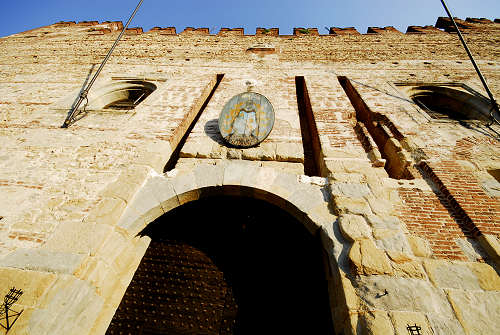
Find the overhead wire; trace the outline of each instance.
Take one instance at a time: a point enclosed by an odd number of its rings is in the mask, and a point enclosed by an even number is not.
[[[493,94],[489,88],[487,83],[478,66],[474,59],[474,58],[455,21],[453,17],[444,0],[440,0],[446,12],[452,23],[463,46],[481,81],[484,88],[489,96],[491,105],[492,105],[492,109],[489,116],[493,121],[488,125],[491,126],[495,122],[500,125],[500,122],[494,117],[493,110],[495,110],[500,116],[500,112],[498,104],[494,98]]]
[[[78,109],[83,101],[83,100],[87,100],[87,102],[84,107],[84,112],[88,103],[88,94],[91,88],[107,62],[126,30],[142,4],[144,0],[140,0],[138,4],[125,25],[104,59],[96,72],[91,80],[88,84],[85,89],[80,92],[78,100],[70,110],[61,128],[67,128],[77,120],[79,120],[74,117],[78,114]]]

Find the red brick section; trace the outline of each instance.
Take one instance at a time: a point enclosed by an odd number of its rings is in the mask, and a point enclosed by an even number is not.
[[[317,120],[322,121],[325,126],[320,131],[320,135],[328,135],[330,146],[334,148],[344,148],[347,146],[357,147],[361,148],[362,144],[353,128],[352,115],[351,111],[341,111],[339,116],[326,110],[324,111],[319,111],[314,113]]]
[[[426,239],[430,244],[434,256],[437,258],[457,260],[467,260],[464,254],[455,242],[456,238],[464,238],[467,236],[460,227],[462,222],[453,218],[450,214],[452,210],[451,206],[444,195],[437,196],[434,192],[415,189],[406,189],[400,188],[399,194],[404,204],[398,210],[400,217],[406,224],[408,229],[411,233]]]
[[[485,193],[478,180],[470,172],[453,161],[442,161],[436,163],[422,162],[420,166],[431,178],[441,191],[447,198],[452,206],[455,213],[462,220],[467,228],[476,237],[483,233],[492,234],[500,234],[500,202],[498,198],[492,197]]]
[[[468,137],[458,140],[453,148],[454,158],[462,160],[471,160],[475,157],[479,157],[485,155],[489,155],[491,148],[496,148],[500,149],[500,145],[496,139],[484,137]]]

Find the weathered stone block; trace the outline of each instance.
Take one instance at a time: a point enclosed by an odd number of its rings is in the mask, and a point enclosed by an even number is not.
[[[199,198],[199,191],[196,182],[195,174],[191,171],[180,171],[175,177],[171,179],[173,186],[174,190],[177,195],[179,202],[181,205],[190,201],[195,200]]]
[[[491,290],[496,291],[500,291],[500,277],[493,267],[488,264],[484,263],[469,263],[468,266],[473,272],[477,278],[480,286],[484,290],[489,291]]]
[[[92,208],[89,214],[85,219],[85,222],[91,223],[102,224],[115,225],[118,221],[123,212],[124,208],[126,207],[126,203],[122,199],[116,198],[104,198],[95,206],[97,207]]]
[[[134,236],[144,228],[149,222],[146,222],[144,218],[141,213],[136,212],[136,211],[132,206],[128,206],[123,213],[115,229],[117,229],[130,236]]]
[[[147,182],[153,186],[150,189],[155,198],[157,199],[162,209],[165,213],[174,208],[179,207],[179,202],[178,197],[174,189],[171,179],[162,175],[160,176],[155,176]]]
[[[385,276],[362,276],[357,279],[355,286],[362,302],[368,309],[410,311],[428,313],[436,313],[444,317],[452,318],[454,314],[446,296],[442,290],[436,288],[429,282],[424,280],[409,278],[400,278]]]
[[[213,141],[208,139],[204,139],[198,143],[197,154],[196,158],[210,158],[210,157],[212,153]]]
[[[388,259],[385,253],[379,249],[378,250],[372,240],[365,239],[355,241],[349,253],[349,257],[353,270],[357,274],[364,275],[387,274],[391,274],[393,272]]]
[[[247,148],[243,149],[241,154],[241,158],[245,160],[252,160],[250,161],[260,160],[263,155],[262,152],[262,148],[258,147],[254,147],[256,148]]]
[[[372,228],[376,229],[380,229],[399,230],[403,229],[403,225],[399,219],[397,217],[393,216],[382,216],[371,214],[364,216]]]
[[[474,238],[455,238],[455,243],[459,246],[461,250],[467,258],[468,260],[473,262],[480,261],[489,257],[488,255],[481,246],[478,240]]]
[[[248,167],[244,162],[232,162],[226,166],[224,170],[223,185],[237,185],[237,186],[241,185],[241,183],[242,179],[247,171],[243,171]]]
[[[387,312],[383,311],[375,311],[371,311],[363,312],[360,317],[360,326],[358,329],[358,334],[367,335],[373,335],[384,334],[390,335],[394,334],[394,329],[392,324],[387,314]]]
[[[366,221],[362,216],[349,214],[342,214],[338,219],[340,229],[344,237],[350,241],[354,241],[362,239],[368,239],[372,237],[371,230]]]
[[[477,290],[481,289],[478,279],[473,272],[466,264],[458,263],[453,263],[443,260],[441,261],[427,260],[423,263],[427,273],[428,273],[430,279],[437,287],[470,290]]]
[[[199,188],[208,187],[220,186],[223,184],[224,170],[224,166],[220,165],[214,165],[202,164],[197,166],[194,170],[194,174],[196,182],[196,184]]]
[[[218,159],[222,159],[227,157],[227,148],[224,146],[223,146],[218,143],[213,143],[212,145],[211,152],[209,156],[209,158]]]
[[[427,322],[426,316],[422,313],[410,312],[395,311],[389,313],[391,319],[395,330],[395,335],[407,335],[409,332],[407,328],[409,326],[417,325],[420,329],[420,334],[423,335],[434,335],[434,334]]]
[[[301,143],[276,143],[276,160],[280,161],[291,162],[303,162],[304,158],[303,147]]]
[[[279,196],[284,199],[288,199],[295,192],[300,190],[297,180],[298,176],[285,173],[278,173],[269,189],[271,192]]]
[[[388,216],[392,214],[393,212],[393,206],[391,202],[387,200],[374,197],[375,196],[368,196],[364,198],[368,201],[369,205],[373,212],[377,215],[384,216]]]
[[[423,268],[421,264],[415,261],[409,261],[411,262],[395,263],[391,263],[394,270],[395,276],[400,277],[407,278],[426,279],[427,277]]]
[[[412,252],[408,242],[406,236],[403,232],[399,230],[385,229],[374,229],[373,233],[377,247],[384,250],[397,251],[409,254]]]
[[[44,296],[44,302],[39,309],[34,310],[30,319],[28,333],[38,335],[87,334],[92,327],[103,306],[103,299],[95,293],[95,289],[86,282],[67,276],[58,279],[49,292]]]
[[[121,233],[117,231],[113,231],[108,237],[97,252],[97,256],[102,258],[108,265],[112,265],[113,261],[120,256],[123,251],[127,248],[129,244],[131,239],[126,238],[125,234]]]
[[[105,334],[109,326],[116,311],[117,307],[117,306],[107,303],[105,303],[99,315],[94,324],[93,328],[90,330],[89,335],[92,334]]]
[[[365,199],[361,198],[352,198],[341,196],[334,196],[333,201],[340,214],[354,214],[367,216],[373,214],[368,204]]]
[[[489,234],[482,234],[478,239],[480,243],[493,260],[500,266],[500,242],[497,236]]]
[[[102,192],[101,196],[104,197],[119,198],[127,202],[130,200],[135,193],[145,181],[150,174],[151,168],[146,166],[132,165],[125,170],[121,172],[117,180],[112,183],[105,188]]]
[[[171,180],[174,189],[177,194],[181,194],[192,190],[197,188],[197,187],[194,174],[190,171],[185,171],[179,170]]]
[[[48,288],[53,284],[57,277],[57,275],[52,273],[33,271],[27,271],[11,268],[0,268],[0,276],[1,280],[0,291],[0,296],[4,298],[12,287],[23,290],[23,294],[16,304],[29,307],[35,307]]]
[[[231,148],[227,148],[227,157],[228,159],[237,160],[241,160],[242,158],[242,151],[241,149]]]
[[[261,157],[262,160],[269,160],[274,161],[276,158],[276,144],[274,143],[261,143],[260,146],[262,148]]]
[[[73,274],[83,261],[86,256],[85,254],[69,253],[52,251],[44,249],[17,249],[0,260],[0,267],[7,267],[28,270],[67,274]]]
[[[255,177],[255,187],[262,190],[269,191],[275,180],[276,179],[279,172],[276,169],[264,167],[259,169],[256,176]]]
[[[57,229],[48,241],[44,244],[43,249],[59,252],[70,253],[75,253],[92,255],[96,253],[104,241],[111,232],[113,228],[111,226],[104,224],[96,224],[85,222],[71,222],[60,224]]]
[[[447,293],[454,310],[462,326],[465,330],[466,334],[476,335],[485,334],[496,334],[498,331],[498,326],[496,322],[492,322],[492,320],[500,320],[500,306],[498,302],[500,299],[500,292],[487,291],[487,292],[480,291],[470,292],[458,290],[448,290]]]
[[[197,157],[198,153],[199,142],[197,141],[187,141],[182,148],[182,149],[179,155],[180,158],[193,158]]]
[[[370,190],[366,184],[346,183],[331,183],[330,187],[332,195],[337,196],[341,196],[355,198],[361,198],[367,196],[371,194]]]
[[[96,293],[101,296],[104,296],[102,290],[102,286],[106,285],[106,281],[109,273],[112,270],[110,265],[103,261],[101,257],[91,256],[92,257],[87,257],[80,267],[75,273],[75,276],[79,279],[84,280],[92,284],[96,289]]]
[[[428,313],[427,318],[432,329],[435,335],[441,335],[449,335],[447,334],[465,335],[464,329],[459,322],[455,317],[451,318],[447,318],[440,315],[432,313]]]
[[[364,174],[356,173],[351,173],[333,172],[330,176],[333,181],[344,183],[354,183],[359,184],[366,183],[366,179]]]
[[[144,151],[140,152],[135,162],[138,165],[144,165],[149,168],[151,168],[158,173],[163,172],[164,167],[168,160],[172,152],[168,144],[168,149],[162,152],[158,152]]]
[[[304,213],[309,213],[312,209],[317,207],[323,204],[323,205],[328,206],[328,201],[324,199],[323,193],[322,193],[320,188],[314,185],[300,184],[296,180],[295,184],[290,185],[292,189],[293,193],[286,200],[296,207]]]
[[[428,242],[424,239],[420,237],[413,235],[408,235],[408,241],[412,250],[414,255],[420,257],[429,257],[432,255],[432,251]]]
[[[328,204],[324,203],[323,203],[314,208],[308,213],[307,213],[312,222],[314,222],[317,226],[318,227],[322,226],[329,225],[335,222],[337,218],[332,211],[328,206]]]

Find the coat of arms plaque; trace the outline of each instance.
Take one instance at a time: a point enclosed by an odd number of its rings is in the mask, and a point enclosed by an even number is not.
[[[273,127],[275,118],[273,107],[266,97],[260,94],[252,92],[245,92],[232,97],[225,105],[219,117],[218,123],[220,132],[224,140],[232,146],[244,148],[255,146],[264,140],[270,133]]]

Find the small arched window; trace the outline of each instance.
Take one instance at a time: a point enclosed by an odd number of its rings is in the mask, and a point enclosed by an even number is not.
[[[94,95],[91,100],[90,105],[90,109],[130,110],[134,109],[139,104],[147,98],[152,92],[156,90],[156,85],[145,81],[140,81],[133,80],[129,81],[119,81],[100,88]]]
[[[408,92],[412,100],[421,108],[433,119],[446,120],[446,119],[462,121],[473,120],[486,121],[490,120],[490,115],[492,107],[488,100],[476,92],[464,85],[454,87],[433,85],[413,86]]]

